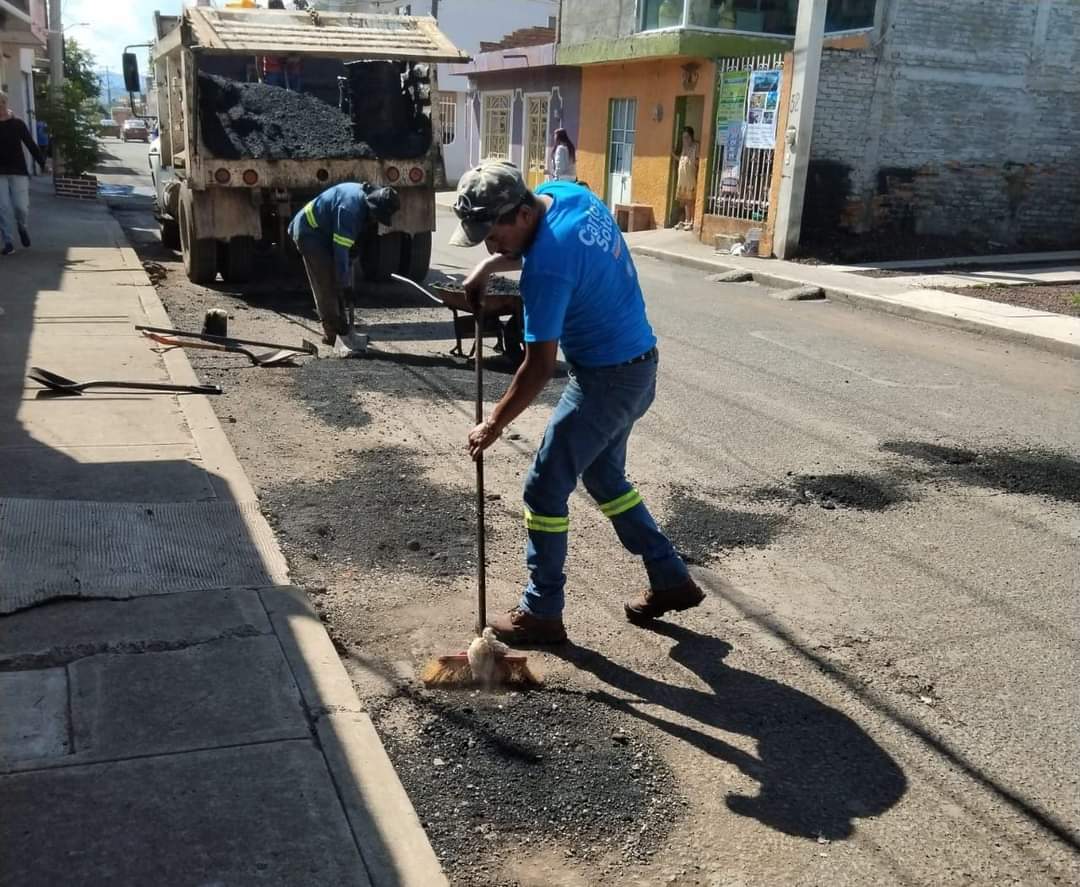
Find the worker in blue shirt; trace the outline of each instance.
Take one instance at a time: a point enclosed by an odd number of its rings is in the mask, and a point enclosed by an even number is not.
[[[337,336],[349,332],[342,306],[352,297],[351,257],[372,221],[388,226],[400,206],[398,194],[392,187],[374,188],[365,182],[351,183],[337,185],[325,190],[301,209],[289,224],[289,233],[302,257],[324,332],[324,344],[333,344]]]
[[[497,406],[468,435],[468,451],[477,459],[529,405],[552,378],[560,347],[572,371],[523,486],[529,581],[515,609],[488,621],[501,641],[520,644],[560,643],[567,638],[563,621],[565,573],[569,527],[568,500],[580,478],[624,547],[643,561],[649,586],[624,605],[629,621],[644,625],[665,614],[698,606],[705,596],[625,473],[628,440],[635,423],[647,412],[656,394],[658,351],[633,260],[609,209],[587,189],[568,181],[549,182],[530,192],[519,169],[505,161],[487,160],[461,177],[454,210],[461,223],[450,245],[471,246],[483,243],[491,254],[463,281],[467,297],[480,302],[492,273],[520,270],[526,357]]]

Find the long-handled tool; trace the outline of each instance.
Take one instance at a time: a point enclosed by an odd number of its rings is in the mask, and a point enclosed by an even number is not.
[[[299,354],[306,353],[312,355],[318,355],[318,347],[312,342],[305,339],[299,347],[285,344],[206,334],[174,329],[152,327],[143,325],[135,325],[135,331],[154,333],[174,337],[181,337],[231,346],[250,346],[270,348],[289,351]]]
[[[155,342],[168,346],[195,349],[241,354],[247,357],[253,365],[263,367],[281,366],[289,363],[295,359],[301,352],[291,349],[281,349],[273,352],[260,354],[238,345],[230,345],[193,339],[189,340],[147,331],[143,331],[143,335]]]
[[[428,663],[420,675],[424,685],[445,687],[482,685],[489,688],[500,685],[538,686],[542,681],[531,669],[524,654],[508,654],[508,647],[496,639],[492,629],[487,627],[486,610],[486,546],[484,461],[482,452],[475,457],[476,475],[477,546],[477,620],[475,628],[476,637],[466,652],[437,658]],[[483,401],[483,306],[475,312],[476,328],[475,380],[475,418],[478,425],[484,422]]]
[[[219,385],[184,385],[148,382],[95,380],[82,382],[72,380],[39,367],[32,367],[28,377],[32,380],[55,392],[70,395],[81,395],[83,391],[93,388],[104,388],[111,389],[218,395],[223,392]]]

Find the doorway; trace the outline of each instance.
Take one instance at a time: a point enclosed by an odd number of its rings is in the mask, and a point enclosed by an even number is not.
[[[704,119],[704,96],[697,95],[676,96],[673,121],[672,150],[673,154],[670,165],[669,180],[667,192],[667,228],[682,221],[682,207],[677,198],[677,188],[679,159],[675,154],[681,152],[683,130],[687,126],[692,127],[698,146],[697,174],[699,178],[703,168],[701,147]]]
[[[616,204],[626,204],[631,202],[632,184],[631,178],[636,128],[637,99],[611,99],[610,110],[607,193],[609,205],[613,210]]]
[[[545,180],[547,157],[550,99],[550,94],[527,94],[524,154],[527,186],[533,190]]]

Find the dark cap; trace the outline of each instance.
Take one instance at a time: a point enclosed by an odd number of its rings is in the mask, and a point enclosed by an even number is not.
[[[390,226],[392,216],[400,209],[400,199],[395,189],[388,187],[382,187],[366,192],[365,200],[375,218],[380,224]]]
[[[453,208],[461,224],[450,240],[450,245],[472,247],[484,241],[498,218],[522,205],[528,194],[528,188],[519,169],[511,163],[501,160],[486,160],[462,176],[457,189],[457,198]]]

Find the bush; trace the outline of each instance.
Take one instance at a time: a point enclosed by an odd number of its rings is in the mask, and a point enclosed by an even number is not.
[[[96,100],[87,96],[76,82],[69,81],[64,83],[58,95],[48,95],[40,109],[40,114],[47,124],[50,138],[63,162],[62,174],[69,176],[79,176],[87,174],[99,164],[101,152],[98,137],[100,132],[99,111]]]

